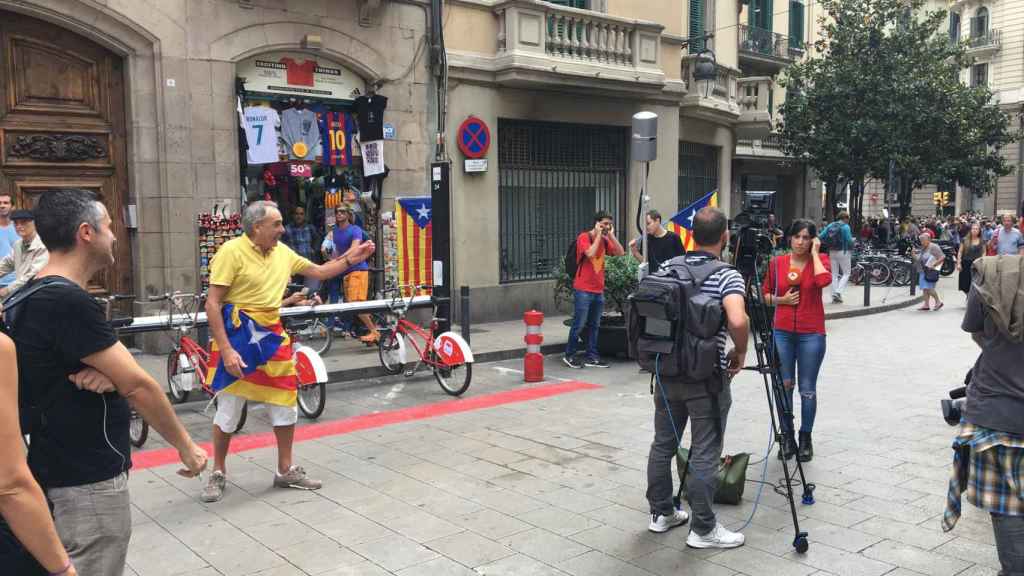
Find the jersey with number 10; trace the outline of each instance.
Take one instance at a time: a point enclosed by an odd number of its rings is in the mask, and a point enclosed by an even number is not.
[[[351,165],[351,154],[352,138],[355,131],[355,123],[350,115],[344,112],[336,112],[326,111],[319,114],[320,126],[320,132],[322,140],[322,164],[346,166]]]
[[[281,123],[279,115],[275,109],[263,106],[252,106],[244,108],[245,130],[249,148],[247,154],[248,164],[263,164],[277,162],[279,158],[278,151],[278,128]]]

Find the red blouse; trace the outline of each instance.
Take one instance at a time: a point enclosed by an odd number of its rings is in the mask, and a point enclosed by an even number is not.
[[[813,263],[810,259],[802,270],[791,279],[789,275],[791,262],[790,254],[774,257],[770,262],[768,274],[763,282],[763,294],[780,297],[790,290],[791,285],[799,285],[800,301],[796,307],[783,305],[776,305],[774,320],[774,327],[781,330],[799,333],[814,333],[825,334],[825,322],[822,290],[831,283],[830,263],[827,255],[819,255],[826,271],[818,275],[813,275]]]

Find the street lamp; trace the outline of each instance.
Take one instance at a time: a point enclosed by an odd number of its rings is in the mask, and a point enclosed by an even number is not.
[[[694,66],[693,78],[698,87],[698,93],[702,93],[705,98],[710,97],[718,75],[716,61],[714,52],[709,49],[704,49],[697,54]]]

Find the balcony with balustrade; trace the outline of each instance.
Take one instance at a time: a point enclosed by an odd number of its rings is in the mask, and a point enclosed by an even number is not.
[[[990,55],[998,51],[1001,46],[1001,34],[999,29],[986,29],[979,31],[974,31],[968,40],[966,49],[968,53],[974,56],[985,56]]]
[[[743,25],[739,25],[739,58],[741,67],[746,71],[750,68],[754,68],[763,73],[770,75],[777,73],[793,62],[802,55],[802,47],[791,48],[790,39],[786,36],[765,29]]]
[[[773,127],[772,95],[774,83],[770,76],[751,76],[737,79],[737,102],[740,113],[735,126],[737,138],[744,139],[754,139],[769,135]]]
[[[734,122],[740,116],[740,109],[737,100],[737,83],[739,79],[740,70],[717,64],[715,81],[708,83],[698,80],[694,77],[697,55],[684,55],[682,59],[681,76],[686,86],[686,95],[683,99],[681,106],[689,115],[719,122],[724,121]]]
[[[491,59],[478,58],[473,63],[479,68],[489,68],[496,83],[513,86],[565,86],[569,84],[582,88],[598,88],[610,91],[639,91],[662,90],[668,83],[661,67],[661,47],[663,26],[657,23],[624,18],[593,11],[562,6],[536,0],[504,0],[494,4],[492,9],[497,21],[496,55]],[[674,88],[681,92],[683,88],[682,82],[676,81]]]

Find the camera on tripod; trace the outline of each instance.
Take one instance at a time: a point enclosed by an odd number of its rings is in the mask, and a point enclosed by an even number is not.
[[[949,392],[949,399],[945,399],[941,400],[941,408],[943,417],[946,423],[950,426],[955,426],[959,424],[962,418],[962,409],[966,400],[965,400],[967,388],[970,384],[973,370],[969,370],[964,380],[964,386],[959,387],[954,389]]]
[[[775,192],[771,191],[744,191],[743,211],[733,219],[731,234],[733,240],[731,250],[735,257],[735,265],[746,279],[753,276],[756,269],[769,259],[774,249],[773,231],[769,229],[768,216],[774,212]]]

